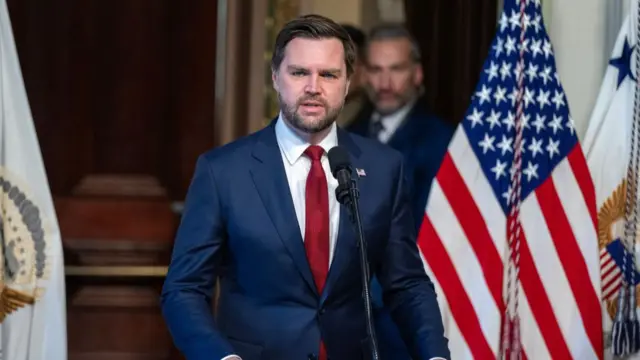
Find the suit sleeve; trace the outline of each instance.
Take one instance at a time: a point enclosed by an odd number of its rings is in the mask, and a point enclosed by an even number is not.
[[[390,311],[391,315],[411,353],[413,358],[425,360],[437,357],[449,359],[448,341],[445,336],[440,312],[433,284],[424,270],[424,266],[417,247],[415,225],[406,184],[403,161],[399,159],[395,174],[396,188],[394,194],[389,242],[382,262],[378,270],[378,277],[383,289],[383,299]]]
[[[210,360],[221,359],[233,353],[233,349],[216,327],[212,312],[212,297],[216,279],[220,269],[221,258],[225,241],[225,230],[220,201],[214,179],[208,162],[204,156],[200,156],[197,162],[195,172],[186,197],[184,210],[176,238],[171,261],[161,295],[162,311],[169,330],[177,347],[190,360]]]

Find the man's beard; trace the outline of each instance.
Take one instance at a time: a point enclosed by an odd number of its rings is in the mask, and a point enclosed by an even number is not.
[[[417,96],[417,91],[413,89],[409,89],[404,93],[394,93],[388,94],[393,97],[396,102],[395,106],[391,107],[384,108],[380,108],[378,105],[379,99],[381,96],[380,92],[376,92],[373,88],[368,87],[367,90],[369,97],[374,104],[377,112],[381,115],[385,116],[394,113],[410,102],[413,99]]]
[[[304,133],[311,134],[319,133],[328,128],[333,124],[338,117],[344,103],[341,104],[340,107],[334,108],[329,107],[324,100],[313,97],[304,97],[298,100],[294,105],[290,105],[284,102],[280,94],[278,93],[279,104],[283,115],[287,122],[296,129]],[[325,110],[325,116],[318,121],[313,123],[306,123],[304,119],[299,115],[297,111],[301,104],[307,101],[321,102]]]

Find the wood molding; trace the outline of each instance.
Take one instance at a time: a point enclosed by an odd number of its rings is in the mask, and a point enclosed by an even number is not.
[[[246,26],[244,19],[250,15],[250,0],[219,0],[219,7],[220,16],[224,13],[226,14],[225,21],[219,21],[218,28],[219,43],[223,44],[219,49],[217,68],[222,69],[218,74],[216,88],[216,132],[218,145],[223,145],[232,141],[241,136],[246,134],[247,114],[247,92],[248,51],[251,41],[244,34],[251,29]]]
[[[303,8],[308,6],[299,0],[267,0],[268,6],[267,15],[265,19],[265,31],[266,41],[263,48],[264,67],[270,71],[270,61],[278,32],[289,21],[300,15]],[[271,78],[265,76],[263,84],[263,99],[264,105],[263,118],[265,123],[278,114],[279,108],[277,94],[273,88]]]
[[[149,175],[117,174],[91,174],[82,178],[79,183],[72,191],[72,195],[85,196],[106,196],[151,197],[168,197],[167,190],[156,177]]]
[[[265,85],[264,80],[270,72],[268,66],[265,66],[264,51],[266,42],[265,29],[265,24],[267,16],[268,2],[263,0],[252,0],[252,6],[250,50],[248,96],[248,132],[250,133],[258,130],[265,126],[264,111],[264,94],[270,85]]]
[[[217,34],[216,64],[214,120],[216,143],[223,144],[229,141],[232,136],[232,98],[229,94],[233,93],[234,85],[233,72],[228,73],[228,63],[234,61],[232,44],[228,41],[234,39],[233,34],[229,35],[230,29],[229,21],[234,21],[230,15],[235,11],[234,6],[237,2],[232,0],[218,0],[218,15],[216,36]]]
[[[66,259],[66,263],[71,266],[91,267],[95,266],[99,267],[136,266],[140,267],[159,266],[164,266],[168,264],[172,245],[171,240],[141,241],[134,239],[73,239],[65,238],[63,241],[67,252]]]
[[[271,53],[276,34],[285,23],[296,16],[309,11],[313,7],[311,0],[219,0],[217,75],[216,80],[216,103],[215,110],[217,144],[223,145],[262,128],[277,112],[277,99],[270,80],[270,63]],[[251,21],[247,25],[247,17]]]
[[[168,270],[168,266],[65,266],[65,276],[84,277],[165,277]]]
[[[162,199],[110,198],[90,197],[55,197],[54,201],[60,228],[64,239],[132,239],[143,242],[171,242],[179,220],[171,207],[171,203]]]
[[[126,286],[109,285],[105,286],[84,286],[77,291],[70,300],[70,305],[77,307],[125,308],[149,308],[155,310],[158,306],[158,292],[151,287],[126,285]]]

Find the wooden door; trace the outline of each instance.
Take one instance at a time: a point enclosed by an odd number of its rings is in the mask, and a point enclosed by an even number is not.
[[[149,360],[178,358],[159,311],[159,293],[179,218],[175,206],[184,198],[198,154],[214,146],[214,98],[217,0],[8,0],[20,61],[62,233],[67,267],[68,341],[70,360]]]

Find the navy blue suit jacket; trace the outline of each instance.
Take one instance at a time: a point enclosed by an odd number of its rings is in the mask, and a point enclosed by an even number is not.
[[[230,354],[237,354],[245,360],[307,360],[310,354],[318,354],[321,334],[331,360],[348,360],[369,358],[356,238],[346,210],[342,208],[336,249],[324,291],[317,293],[307,259],[274,129],[275,122],[260,131],[200,156],[188,194],[171,261],[161,297],[163,315],[177,347],[191,360],[216,360]],[[433,285],[424,270],[416,245],[416,237],[407,189],[403,181],[404,167],[400,153],[373,141],[338,130],[338,142],[348,150],[354,167],[364,169],[367,175],[358,179],[362,220],[368,247],[368,259],[382,286],[385,301],[415,360],[450,356]],[[216,319],[212,316],[211,299],[216,276],[221,276],[221,287]]]

